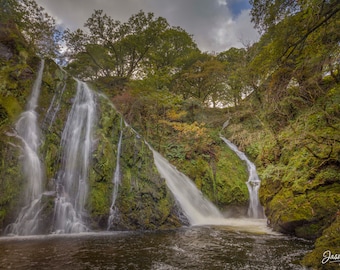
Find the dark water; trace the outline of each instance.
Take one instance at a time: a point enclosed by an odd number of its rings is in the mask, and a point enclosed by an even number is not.
[[[97,233],[70,235],[57,235],[22,237],[6,237],[0,238],[0,269],[138,269],[193,269],[197,270],[216,269],[304,269],[297,263],[311,248],[311,243],[300,239],[277,235],[240,232],[221,226],[206,226],[202,227],[192,227],[175,230],[150,232],[123,232]]]

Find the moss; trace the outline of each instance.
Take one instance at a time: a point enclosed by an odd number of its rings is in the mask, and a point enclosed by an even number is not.
[[[259,172],[259,176],[261,180],[261,187],[259,191],[259,195],[262,205],[267,205],[280,190],[282,188],[281,185],[281,179],[283,178],[286,168],[282,166],[276,165],[268,165],[264,170],[260,170]]]
[[[116,187],[111,183],[116,164],[118,139],[121,129],[121,117],[108,101],[102,95],[97,95],[98,107],[98,116],[94,133],[94,145],[92,156],[91,168],[89,174],[89,196],[86,206],[89,215],[88,220],[92,228],[99,229],[106,229],[112,197],[113,188],[118,188],[118,198],[116,202],[118,209],[117,215],[119,222],[116,227],[128,229],[145,229],[172,228],[181,225],[177,215],[179,211],[172,196],[165,183],[160,177],[155,167],[152,154],[144,142],[128,127],[123,127],[124,131],[123,151],[121,157],[121,184]],[[37,111],[42,132],[42,142],[39,155],[44,162],[46,170],[46,180],[44,188],[47,192],[55,190],[55,186],[61,164],[60,150],[62,132],[76,92],[76,83],[74,79],[66,74],[50,59],[46,59]],[[25,44],[21,41],[19,45],[14,42],[11,63],[6,63],[0,71],[0,75],[2,79],[0,86],[0,121],[2,134],[11,131],[11,127],[25,106],[40,63],[39,57],[32,56],[25,48]],[[2,136],[0,140],[1,169],[0,174],[0,228],[15,220],[18,211],[21,207],[20,195],[25,186],[19,164],[20,149],[14,146],[21,144],[14,137]],[[44,198],[43,222],[47,232],[51,228],[54,199],[55,194],[50,192],[48,197]]]
[[[91,225],[92,223],[92,228],[96,229],[100,228],[103,229],[103,227],[106,229],[110,206],[111,203],[109,199],[111,194],[112,194],[112,190],[109,188],[107,183],[96,183],[95,185],[91,184],[91,194],[87,202],[87,207],[91,216],[92,220]]]
[[[222,209],[232,205],[245,205],[249,199],[249,195],[246,183],[248,179],[248,174],[246,164],[238,158],[238,156],[223,143],[220,138],[216,138],[220,144],[214,147],[215,154],[217,158],[211,158],[210,156],[200,155],[195,155],[190,159],[184,158],[185,154],[179,155],[174,155],[173,152],[174,147],[167,156],[171,162],[174,165],[191,179],[207,198],[216,204]],[[176,147],[176,149],[181,149],[181,147]]]
[[[315,190],[311,190],[306,194],[297,195],[287,189],[283,189],[277,194],[273,198],[267,206],[267,213],[273,227],[280,231],[297,235],[297,236],[312,239],[318,238],[327,223],[328,218],[336,213],[340,205],[340,193],[339,184],[334,184],[333,186],[321,187]]]
[[[273,117],[275,112],[266,110],[265,103],[261,109],[253,106],[256,102],[253,95],[244,101],[245,105],[233,113],[230,124],[225,131],[228,137],[254,158],[262,181],[259,193],[261,202],[264,206],[266,215],[270,224],[275,230],[310,239],[317,239],[315,251],[305,257],[305,264],[316,269],[331,269],[335,264],[321,265],[322,254],[326,250],[335,247],[339,247],[339,219],[327,229],[340,207],[339,194],[340,172],[339,165],[340,139],[339,132],[340,126],[339,115],[340,85],[331,84],[329,89],[324,88],[325,94],[317,98],[314,103],[309,106],[297,106],[298,100],[293,101],[295,106],[291,112],[289,121]],[[290,105],[290,99],[285,99],[281,104],[283,113],[287,113]],[[330,231],[337,232],[337,236],[330,234]],[[340,253],[338,249],[333,253]]]
[[[237,157],[235,153],[226,146],[223,145],[220,150],[218,154],[218,160],[216,166],[216,188],[217,202],[221,207],[225,207],[229,205],[246,205],[249,199],[249,195],[246,183],[248,179],[248,174],[246,164]]]
[[[21,203],[20,196],[23,188],[24,188],[19,159],[20,153],[19,148],[17,148],[13,145],[7,143],[19,143],[13,138],[4,136],[0,141],[0,156],[2,157],[2,161],[0,165],[0,207],[1,211],[0,224],[0,232],[7,225],[14,220],[15,220],[18,207]]]
[[[124,134],[123,140],[121,161],[122,171],[122,183],[119,190],[117,204],[120,215],[120,219],[119,226],[128,229],[145,229],[168,228],[175,227],[180,225],[178,218],[173,214],[175,206],[174,201],[170,192],[167,188],[165,182],[159,175],[153,161],[153,155],[146,145],[132,132],[128,130]]]
[[[90,184],[89,199],[87,205],[93,225],[94,223],[102,229],[106,229],[109,215],[113,189],[118,189],[118,195],[115,204],[115,217],[111,226],[112,229],[126,230],[137,229],[153,229],[177,226],[181,223],[175,222],[176,218],[171,212],[174,206],[174,202],[166,186],[165,182],[161,180],[153,162],[153,157],[151,152],[142,140],[128,127],[121,127],[121,117],[117,112],[104,97],[98,96],[99,110],[98,120],[94,137],[97,142],[93,154],[93,161],[89,179]],[[120,165],[121,183],[115,187],[112,182],[113,175],[116,168],[116,162],[119,136],[123,129],[123,137],[120,161]]]
[[[11,96],[6,96],[8,97],[0,97],[0,104],[6,111],[10,121],[14,121],[22,111],[22,107],[21,106],[15,97]]]
[[[307,198],[313,208],[314,212],[314,215],[318,218],[329,217],[334,215],[340,207],[340,183],[334,183],[333,185],[329,185],[322,187],[322,186],[308,193]]]
[[[92,169],[89,175],[89,184],[90,188],[89,192],[89,196],[86,207],[90,214],[90,216],[95,227],[100,227],[103,229],[107,227],[107,221],[109,214],[113,187],[112,180],[116,165],[117,148],[120,129],[120,117],[108,103],[106,99],[100,99],[99,104],[100,112],[99,110],[98,121],[94,133],[94,140],[97,141],[95,148],[92,154],[93,158],[92,163]]]
[[[330,262],[332,261],[322,263],[324,251],[330,251],[332,255],[340,254],[340,217],[339,212],[334,216],[334,219],[330,226],[326,228],[323,232],[321,237],[317,239],[314,250],[310,253],[306,254],[302,261],[303,264],[308,267],[312,267],[314,269],[334,269],[338,267],[338,263]]]

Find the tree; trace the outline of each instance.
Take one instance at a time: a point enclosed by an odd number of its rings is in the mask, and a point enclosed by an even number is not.
[[[264,0],[252,1],[253,7],[251,12],[253,21],[258,29],[264,33],[260,41],[257,45],[258,51],[251,64],[251,68],[258,73],[263,72],[268,89],[267,102],[271,104],[276,104],[287,96],[292,94],[288,88],[292,82],[296,82],[299,86],[299,91],[293,94],[302,100],[306,105],[313,103],[316,97],[322,94],[323,91],[322,82],[325,72],[329,72],[333,75],[335,82],[338,67],[339,47],[340,36],[339,31],[340,19],[339,15],[340,5],[335,1],[325,1],[321,0],[309,1],[296,1],[280,0],[274,1]]]
[[[35,49],[37,54],[43,57],[51,57],[53,58],[57,56],[60,48],[61,34],[57,27],[54,19],[43,10],[45,9],[40,6],[33,0],[28,0],[14,1],[10,0],[7,4],[1,4],[5,7],[4,11],[10,11],[10,17],[18,27],[24,36],[30,47]],[[12,9],[8,6],[13,4]]]
[[[228,50],[221,53],[217,55],[217,59],[222,62],[225,66],[225,70],[227,74],[225,82],[226,86],[225,88],[224,103],[229,104],[233,103],[236,107],[241,100],[243,96],[247,95],[249,91],[249,87],[247,85],[245,81],[245,68],[247,64],[246,59],[246,50],[242,48],[240,49],[232,48]]]
[[[279,64],[290,59],[290,57],[294,58],[296,54],[301,54],[306,47],[312,46],[312,43],[316,41],[314,36],[336,35],[332,38],[318,40],[319,43],[326,41],[333,44],[333,49],[338,47],[339,34],[335,30],[339,25],[339,16],[340,6],[336,0],[331,1],[325,0],[303,1],[278,0],[274,1],[268,0],[251,0],[250,2],[253,6],[251,11],[252,21],[259,30],[264,33],[269,34],[270,38],[270,43],[274,44],[273,48],[275,51],[276,60]]]
[[[179,27],[173,27],[167,29],[161,33],[159,41],[150,54],[149,59],[149,63],[153,70],[167,70],[172,73],[174,73],[181,69],[185,60],[187,56],[194,52],[199,52],[197,46],[190,35],[183,29]]]
[[[185,99],[192,98],[199,100],[202,104],[216,106],[219,101],[224,100],[220,97],[224,94],[226,75],[225,66],[213,56],[205,53],[194,53],[186,61],[186,63],[181,71],[177,76],[174,82],[173,88],[173,92],[182,94]]]
[[[68,30],[65,35],[68,47],[68,55],[74,67],[86,58],[90,68],[94,71],[94,76],[108,76],[126,78],[142,78],[146,71],[145,67],[151,67],[154,69],[175,61],[174,51],[177,50],[177,55],[180,51],[175,42],[175,33],[183,37],[186,33],[179,28],[171,28],[165,19],[161,17],[156,18],[152,12],[146,14],[142,11],[130,17],[128,21],[124,23],[113,19],[101,10],[96,10],[85,24],[89,31],[88,33],[78,29],[74,32]],[[166,48],[170,48],[166,57],[162,58],[160,55],[165,52]],[[194,47],[193,41],[188,45]],[[99,52],[98,48],[102,48],[102,52]]]

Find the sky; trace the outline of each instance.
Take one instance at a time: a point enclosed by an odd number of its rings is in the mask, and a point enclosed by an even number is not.
[[[43,7],[48,14],[55,18],[57,23],[63,28],[67,28],[74,30],[78,28],[82,28],[87,19],[89,18],[95,9],[101,9],[115,20],[123,22],[127,21],[130,16],[137,13],[141,10],[145,12],[153,12],[156,17],[165,17],[171,26],[179,26],[187,31],[193,38],[201,51],[216,52],[224,51],[232,47],[240,48],[253,43],[258,40],[259,35],[250,21],[250,9],[249,0],[36,0],[37,3]]]

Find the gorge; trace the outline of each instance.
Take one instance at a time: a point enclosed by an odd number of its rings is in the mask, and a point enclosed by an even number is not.
[[[51,18],[34,5],[34,1],[0,0],[0,158],[0,268],[63,268],[144,269],[275,269],[332,269],[333,262],[323,262],[323,254],[339,254],[340,165],[339,160],[340,98],[337,31],[339,9],[334,1],[323,1],[324,9],[317,9],[319,1],[296,3],[297,9],[279,22],[261,21],[269,10],[263,1],[254,1],[253,19],[265,32],[259,41],[246,48],[232,48],[220,53],[201,52],[190,35],[180,28],[170,26],[165,19],[142,11],[134,15],[124,24],[99,11],[95,11],[86,23],[87,30],[65,31],[63,42],[68,42],[68,51],[62,54],[57,49],[58,34]],[[305,25],[310,25],[311,32],[305,33]],[[315,10],[321,16],[311,16]]]
[[[20,201],[19,209],[12,209],[13,213],[18,213],[18,217],[8,224],[0,241],[0,249],[11,250],[12,256],[0,257],[0,266],[9,266],[31,268],[36,262],[41,267],[49,267],[66,263],[80,268],[85,267],[67,256],[62,250],[65,244],[76,253],[79,248],[93,242],[97,247],[92,249],[92,254],[84,253],[90,265],[106,267],[110,264],[119,265],[119,269],[127,269],[128,265],[118,259],[111,261],[107,258],[99,264],[92,261],[98,252],[112,249],[106,244],[115,242],[122,238],[126,243],[125,248],[132,249],[130,239],[135,239],[144,248],[153,249],[162,242],[176,239],[176,244],[169,244],[169,248],[190,256],[201,256],[208,251],[204,248],[192,249],[186,241],[181,240],[181,233],[189,234],[189,241],[193,241],[196,234],[203,234],[206,241],[215,242],[217,246],[224,245],[217,236],[236,238],[232,231],[243,232],[239,241],[245,245],[253,233],[265,241],[274,241],[270,245],[275,250],[280,248],[275,242],[283,241],[300,255],[302,251],[308,249],[308,243],[299,242],[295,243],[271,231],[266,225],[266,219],[240,218],[226,218],[220,210],[208,200],[189,178],[179,171],[155,150],[132,128],[127,124],[105,95],[93,91],[85,83],[68,77],[66,73],[57,67],[55,71],[60,77],[59,85],[51,95],[51,103],[45,102],[45,110],[38,106],[39,101],[49,94],[44,91],[42,75],[54,64],[48,61],[42,61],[28,101],[27,110],[19,117],[16,127],[20,124],[27,111],[36,116],[23,127],[30,130],[34,147],[26,140],[22,139],[24,133],[17,128],[18,135],[8,133],[8,138],[16,141],[7,146],[9,150],[19,148],[21,153],[17,158],[17,169],[22,172],[22,189],[18,195],[26,193],[25,189],[32,195]],[[32,260],[29,254],[25,255],[25,259],[15,263],[9,259],[21,250],[18,240],[24,241],[27,246],[38,242],[41,247],[52,244],[62,257],[60,261],[50,258],[49,262],[42,260]],[[193,260],[183,256],[182,263],[177,259],[171,262],[163,259],[150,262],[140,259],[133,261],[138,270],[148,266],[154,269],[185,263],[190,268],[199,263],[198,270],[207,267],[206,262]],[[214,267],[243,265],[242,261],[229,262],[222,260],[215,260],[209,264]],[[266,266],[259,260],[253,264],[269,270],[271,265]],[[136,230],[140,232],[136,235],[124,234],[124,230]],[[42,258],[48,256],[43,250],[38,248],[34,250],[40,254]],[[129,262],[131,257],[122,251],[120,256]],[[151,233],[150,229],[168,232],[164,234]],[[171,258],[171,254],[163,253],[156,256]],[[91,196],[98,196],[106,202],[97,206],[99,198]],[[230,246],[235,248],[236,242],[231,242]],[[55,138],[51,132],[60,134]],[[135,201],[138,207],[133,209]],[[280,264],[288,263],[282,260]]]
[[[105,178],[108,191],[112,188],[111,206],[105,205],[106,211],[102,218],[107,218],[107,227],[109,231],[116,223],[119,228],[123,226],[129,227],[136,224],[121,224],[122,217],[120,208],[119,187],[126,176],[120,165],[122,152],[124,130],[129,129],[143,145],[148,147],[152,154],[156,168],[166,185],[165,193],[171,192],[174,201],[170,208],[178,208],[176,218],[180,224],[198,225],[217,224],[233,224],[224,219],[223,215],[197,188],[190,178],[181,173],[147,143],[143,141],[141,136],[125,122],[123,118],[110,103],[106,96],[92,91],[87,84],[76,79],[76,91],[72,99],[65,123],[60,125],[61,129],[60,145],[56,151],[52,179],[46,179],[46,170],[47,160],[43,157],[39,157],[40,153],[39,147],[45,144],[46,135],[42,131],[35,110],[38,106],[39,95],[41,91],[42,79],[45,61],[42,59],[37,77],[32,88],[32,92],[28,100],[27,109],[20,117],[16,125],[17,135],[12,135],[22,141],[22,160],[19,166],[23,172],[24,192],[31,196],[26,196],[21,209],[15,222],[8,225],[5,230],[5,234],[12,235],[34,235],[48,233],[77,233],[91,231],[88,221],[92,218],[87,211],[89,193],[91,192],[89,178],[97,164],[93,154],[95,150],[101,148],[101,141],[94,136],[98,127],[94,124],[98,121],[101,122],[102,115],[97,115],[102,109],[100,105],[100,99],[107,103],[113,114],[117,114],[119,120],[115,127],[118,136],[116,147],[115,164],[111,164],[112,182]],[[66,81],[58,94],[58,103],[54,104],[57,93],[54,94],[45,116],[40,119],[51,119],[47,126],[49,130],[53,129],[59,112],[60,104],[64,102],[63,94],[67,88]],[[254,178],[256,174],[254,166],[236,147],[222,137],[222,138],[242,159],[247,161],[249,175],[248,186],[259,185],[259,180]],[[260,207],[258,200],[258,193],[249,188],[250,202],[247,216],[254,218],[265,218],[256,208]],[[47,197],[50,202],[47,206],[41,202],[43,197]],[[47,182],[53,188],[49,190],[45,187]],[[101,223],[94,226],[103,229]],[[59,70],[63,75],[68,76],[63,71]],[[150,226],[146,223],[138,226]],[[53,117],[48,116],[53,110]],[[26,121],[27,115],[32,116]],[[103,140],[113,139],[104,137]],[[105,162],[112,163],[109,159]],[[185,221],[181,223],[181,217]],[[53,216],[51,220],[46,219]],[[150,218],[154,219],[151,213]]]

